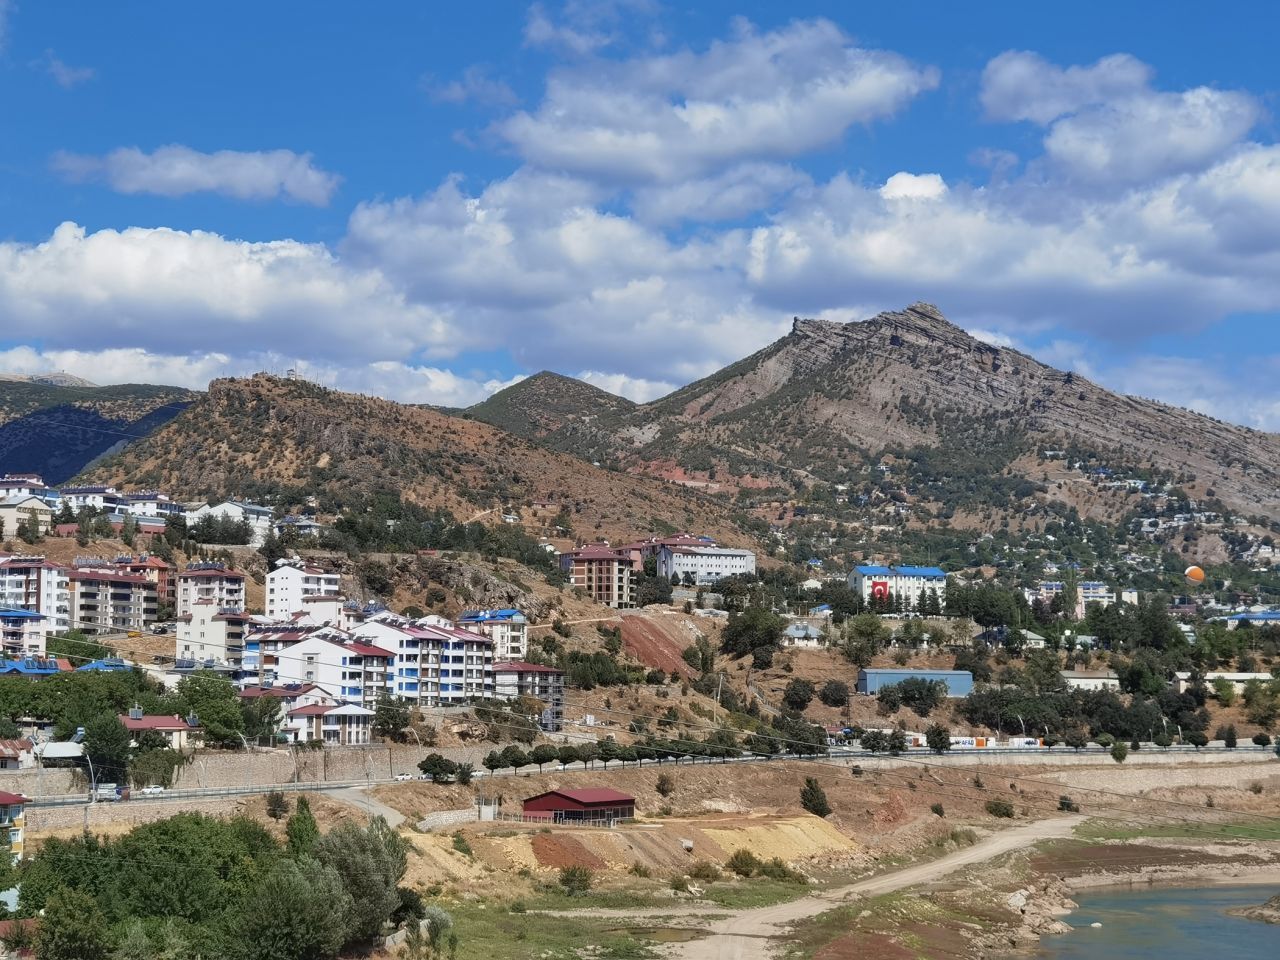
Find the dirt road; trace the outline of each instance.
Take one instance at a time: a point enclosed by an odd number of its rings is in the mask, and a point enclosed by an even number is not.
[[[997,833],[967,848],[931,861],[789,902],[756,909],[720,913],[695,904],[679,905],[643,911],[592,911],[594,915],[633,919],[647,916],[673,918],[685,913],[702,917],[718,916],[714,922],[703,927],[710,931],[707,937],[681,944],[672,944],[666,956],[683,960],[768,960],[778,939],[784,936],[788,925],[834,909],[853,899],[878,896],[940,879],[963,867],[990,859],[1044,840],[1069,836],[1084,817],[1072,817],[1040,821]]]

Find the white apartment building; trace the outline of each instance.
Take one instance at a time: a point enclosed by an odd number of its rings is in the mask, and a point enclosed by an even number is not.
[[[68,569],[49,562],[42,556],[15,555],[0,559],[0,607],[34,612],[43,615],[39,625],[45,635],[64,633],[71,628],[72,596]]]
[[[23,659],[29,657],[44,658],[46,649],[45,644],[45,631],[42,626],[43,616],[36,612],[18,609],[11,609],[0,606],[0,654],[6,659]]]
[[[220,563],[193,563],[177,575],[176,613],[180,617],[190,614],[194,603],[199,600],[212,600],[220,610],[241,611],[245,609],[245,574]]]
[[[288,684],[314,684],[345,703],[372,708],[380,698],[391,693],[390,681],[392,665],[396,658],[395,652],[363,639],[333,628],[321,628],[279,651],[275,657],[276,662],[267,678],[273,683]]]
[[[268,618],[280,620],[305,609],[303,603],[307,598],[317,596],[338,596],[340,588],[340,575],[297,561],[280,559],[266,577],[266,592],[265,613]]]
[[[248,617],[243,611],[229,611],[219,608],[212,598],[195,600],[191,605],[191,612],[177,618],[176,657],[179,661],[214,662],[239,670],[243,661],[245,630]]]
[[[116,487],[104,485],[65,487],[60,490],[61,502],[70,506],[74,513],[86,507],[101,511],[105,509],[111,512],[122,510],[126,504],[126,500]]]
[[[162,519],[185,514],[185,509],[181,504],[171,499],[168,495],[158,491],[138,491],[124,495],[124,501],[127,511],[137,517],[160,518]]]
[[[370,743],[375,710],[349,703],[337,705],[316,704],[294,708],[288,712],[284,729],[291,742],[321,741],[325,746],[362,745]]]
[[[189,525],[195,523],[205,516],[220,516],[236,521],[247,521],[252,532],[251,546],[260,547],[273,526],[273,513],[271,508],[240,501],[226,501],[212,506],[207,504],[186,512],[185,516]]]
[[[352,631],[355,635],[394,652],[394,676],[391,691],[397,696],[423,706],[447,706],[464,704],[474,698],[493,696],[493,642],[482,634],[436,623],[416,622],[385,612],[371,617]]]
[[[696,584],[713,584],[726,577],[754,573],[756,569],[756,558],[754,553],[748,550],[711,546],[675,546],[665,545],[657,553],[657,575],[669,579],[674,575],[685,581],[691,580]]]
[[[922,591],[928,596],[931,591],[936,592],[939,602],[945,603],[947,577],[945,571],[937,567],[927,566],[910,566],[861,565],[854,568],[848,578],[849,587],[867,602],[901,597],[906,609],[913,609],[917,606]]]
[[[495,661],[513,662],[522,660],[527,650],[527,619],[517,608],[465,611],[458,621],[459,627],[481,633],[494,642],[493,654]]]
[[[560,731],[563,720],[565,680],[563,672],[548,666],[517,661],[513,662],[497,662],[492,665],[493,683],[493,695],[499,699],[514,700],[522,697],[540,701],[544,706],[539,721],[543,729],[549,732]]]
[[[20,525],[28,525],[34,519],[41,534],[48,532],[52,528],[54,511],[46,501],[36,496],[11,496],[0,501],[0,537],[11,540],[17,538]]]

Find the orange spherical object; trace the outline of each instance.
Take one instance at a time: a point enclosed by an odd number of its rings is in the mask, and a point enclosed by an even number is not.
[[[1184,575],[1187,581],[1190,583],[1198,585],[1203,583],[1205,579],[1205,573],[1201,567],[1193,565],[1186,569]]]

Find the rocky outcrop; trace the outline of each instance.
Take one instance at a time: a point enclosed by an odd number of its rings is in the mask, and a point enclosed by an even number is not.
[[[1273,924],[1280,924],[1280,894],[1259,905],[1231,909],[1226,912],[1231,915]]]

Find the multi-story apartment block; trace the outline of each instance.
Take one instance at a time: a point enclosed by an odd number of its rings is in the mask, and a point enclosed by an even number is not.
[[[253,546],[260,546],[268,533],[272,530],[273,513],[271,508],[240,501],[226,501],[221,503],[212,505],[207,504],[186,512],[185,516],[188,524],[193,524],[206,516],[221,517],[236,521],[244,521],[248,523],[251,533],[251,542]]]
[[[321,596],[339,597],[340,589],[340,575],[321,568],[283,559],[267,575],[265,613],[268,618],[280,620],[305,609],[303,603],[308,597]]]
[[[8,834],[10,855],[14,864],[18,863],[23,857],[24,849],[25,804],[29,801],[24,796],[0,790],[0,830],[6,830]]]
[[[248,616],[241,610],[219,609],[212,599],[198,599],[191,606],[191,612],[177,619],[176,659],[180,661],[202,663],[211,662],[229,667],[237,671],[242,670],[244,655],[244,641]]]
[[[314,684],[342,702],[371,708],[381,698],[392,692],[390,681],[395,652],[333,628],[320,628],[277,653],[268,679],[273,683]]]
[[[643,568],[640,550],[633,547],[613,548],[603,544],[596,544],[560,554],[560,564],[574,588],[583,590],[590,599],[607,606],[620,609],[634,608],[635,587],[638,576]]]
[[[139,517],[159,518],[163,519],[173,516],[181,516],[185,514],[185,509],[182,504],[171,499],[168,495],[158,491],[138,491],[125,494],[123,505],[127,512]]]
[[[927,596],[935,592],[940,603],[945,603],[946,583],[946,573],[938,567],[926,566],[903,566],[859,565],[851,572],[848,579],[849,587],[869,602],[901,597],[905,609],[916,609],[922,592]]]
[[[713,584],[726,577],[754,573],[756,569],[756,558],[754,553],[748,550],[699,545],[701,546],[662,546],[657,555],[656,575],[669,579],[676,576],[682,581],[700,585]]]
[[[64,633],[71,628],[72,600],[68,569],[49,562],[42,556],[14,555],[0,560],[0,607],[34,612],[42,615],[41,628],[45,635]]]
[[[45,631],[42,625],[44,618],[41,614],[32,611],[0,607],[0,649],[6,659],[20,659],[28,657],[44,658],[45,653]]]
[[[174,566],[154,555],[142,554],[136,557],[126,556],[115,559],[115,565],[124,571],[147,578],[156,584],[158,602],[173,608],[176,603],[176,570]]]
[[[68,505],[75,512],[87,507],[98,511],[123,512],[127,509],[127,499],[115,486],[102,485],[63,487],[60,491],[62,502]]]
[[[527,698],[539,701],[544,705],[539,722],[544,730],[551,732],[560,731],[563,722],[565,681],[563,672],[548,666],[517,661],[513,662],[499,662],[493,664],[493,690],[495,698],[511,700]]]
[[[219,609],[243,610],[245,606],[245,574],[220,563],[192,563],[177,576],[177,592],[176,613],[180,617],[191,613],[192,605],[198,600],[211,599]]]
[[[296,707],[288,712],[284,729],[291,742],[319,741],[328,746],[369,744],[371,738],[372,726],[375,710],[350,703],[336,704],[314,704]]]
[[[157,619],[158,604],[155,584],[144,577],[120,572],[114,569],[77,568],[69,574],[72,590],[72,619],[75,626],[89,634],[100,634],[124,631],[140,630]]]
[[[385,612],[371,617],[353,629],[354,634],[395,652],[393,694],[423,706],[446,706],[463,704],[474,698],[492,696],[493,642],[483,634],[461,629],[443,622],[416,622]]]
[[[505,608],[503,609],[466,611],[458,620],[458,626],[481,633],[494,642],[493,654],[495,661],[520,661],[526,655],[528,619],[517,609]]]
[[[36,496],[26,495],[24,496],[13,496],[0,500],[0,535],[7,539],[12,539],[18,536],[20,525],[27,526],[34,522],[39,533],[43,534],[49,532],[53,526],[54,509],[44,500]]]

